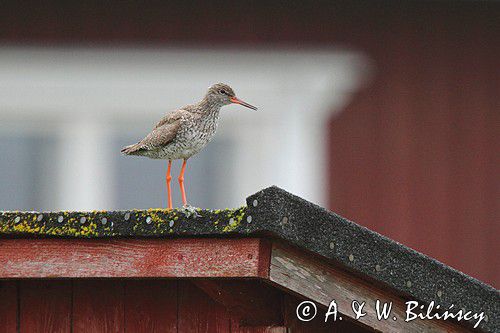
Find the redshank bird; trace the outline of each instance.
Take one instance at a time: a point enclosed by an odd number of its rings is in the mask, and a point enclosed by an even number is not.
[[[166,184],[168,196],[168,208],[172,209],[171,180],[171,166],[173,160],[182,159],[183,163],[178,180],[184,206],[188,206],[184,186],[184,174],[188,159],[199,152],[209,143],[216,133],[219,121],[219,112],[222,106],[235,103],[257,111],[257,108],[237,98],[232,88],[226,84],[218,83],[211,86],[202,100],[195,104],[185,106],[167,114],[158,122],[150,133],[143,139],[135,144],[124,147],[121,152],[126,155],[135,155],[144,156],[155,159],[168,159],[168,165],[166,175]]]

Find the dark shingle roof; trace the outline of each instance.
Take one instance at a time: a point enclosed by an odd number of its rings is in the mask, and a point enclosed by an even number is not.
[[[475,312],[484,311],[489,320],[481,322],[480,328],[487,331],[500,332],[500,293],[494,288],[407,247],[276,187],[270,187],[247,198],[247,207],[231,210],[196,210],[197,217],[183,210],[165,210],[161,209],[120,211],[38,213],[34,212],[0,212],[0,235],[26,235],[93,238],[97,237],[138,236],[144,237],[207,236],[223,237],[231,234],[241,236],[270,233],[303,249],[333,260],[359,275],[367,277],[414,299],[429,303],[434,300],[443,310],[454,304],[455,309],[462,308]]]

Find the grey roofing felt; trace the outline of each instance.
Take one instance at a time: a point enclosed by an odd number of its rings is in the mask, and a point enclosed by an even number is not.
[[[26,235],[93,238],[97,237],[138,236],[146,237],[205,236],[226,236],[230,234],[245,236],[260,234],[271,234],[292,244],[330,259],[361,276],[368,277],[410,298],[428,303],[434,301],[446,310],[454,303],[454,309],[464,309],[476,312],[484,311],[488,318],[479,325],[483,331],[500,332],[500,293],[494,288],[407,247],[276,187],[269,187],[247,198],[247,207],[230,210],[197,210],[196,215],[182,210],[153,209],[149,210],[78,212],[52,212],[48,213],[26,212],[0,212],[0,235]]]

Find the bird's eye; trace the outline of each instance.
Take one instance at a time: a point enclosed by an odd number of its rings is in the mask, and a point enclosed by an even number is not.
[[[219,90],[219,93],[227,95],[226,91],[224,90]]]

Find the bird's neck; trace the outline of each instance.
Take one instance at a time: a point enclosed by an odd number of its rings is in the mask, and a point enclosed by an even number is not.
[[[220,109],[223,106],[217,101],[212,100],[205,97],[204,99],[203,99],[198,103],[197,112],[202,113],[204,116],[209,117],[218,117]]]

